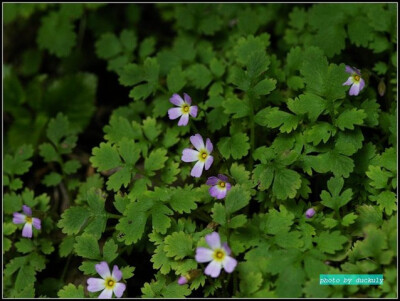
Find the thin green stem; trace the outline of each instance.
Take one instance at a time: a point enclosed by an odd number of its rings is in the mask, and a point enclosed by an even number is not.
[[[110,218],[112,218],[119,219],[123,217],[124,216],[116,214],[108,213],[107,212],[107,217]]]
[[[70,254],[67,259],[67,261],[64,267],[61,277],[61,281],[64,282],[64,279],[70,263],[72,255]]]
[[[254,113],[254,105],[252,101],[249,101],[250,107],[250,130],[250,162],[249,160],[250,167],[250,171],[252,171],[254,162],[253,156],[255,145],[255,132]]]

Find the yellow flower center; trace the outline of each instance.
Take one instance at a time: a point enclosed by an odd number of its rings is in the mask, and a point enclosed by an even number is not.
[[[360,76],[358,75],[354,75],[354,80],[358,82],[359,80],[360,82]]]
[[[183,113],[188,113],[190,109],[189,105],[183,105],[182,108]]]
[[[219,183],[220,187],[224,188],[226,186],[225,182],[222,181]]]
[[[202,153],[202,155],[201,155],[204,160],[207,156],[207,154],[206,153]]]
[[[214,260],[219,261],[223,261],[223,259],[224,259],[226,255],[224,251],[221,249],[215,249],[214,252],[213,256]]]
[[[105,282],[107,288],[112,289],[115,285],[115,281],[112,279],[108,278]]]
[[[28,216],[26,216],[25,219],[27,223],[32,223],[32,217]]]

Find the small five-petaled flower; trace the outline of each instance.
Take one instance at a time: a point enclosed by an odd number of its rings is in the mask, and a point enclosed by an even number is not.
[[[224,175],[218,173],[218,177],[213,176],[208,178],[206,184],[210,186],[209,191],[210,195],[218,199],[221,199],[225,197],[227,193],[231,188],[231,184],[228,181],[228,177]]]
[[[236,266],[237,262],[234,258],[230,256],[231,252],[229,246],[225,243],[221,245],[219,233],[218,235],[217,231],[205,236],[206,243],[211,247],[211,249],[200,247],[197,248],[195,258],[197,262],[202,263],[206,262],[210,262],[207,266],[204,273],[214,278],[218,277],[222,268],[228,273],[232,273]]]
[[[122,273],[119,269],[117,265],[114,265],[112,273],[111,274],[107,262],[103,261],[98,264],[94,265],[96,270],[102,278],[89,278],[87,281],[88,286],[87,288],[89,292],[97,292],[103,290],[101,294],[97,297],[102,299],[105,298],[112,298],[113,291],[117,298],[119,298],[122,296],[127,286],[123,283],[119,282],[122,278]]]
[[[196,150],[191,149],[187,148],[183,150],[181,160],[185,162],[191,162],[198,161],[194,166],[191,171],[191,175],[194,177],[200,177],[203,170],[203,166],[207,171],[213,162],[214,158],[210,155],[213,149],[213,145],[208,137],[206,141],[206,145],[204,144],[204,140],[200,134],[197,134],[190,137],[191,142],[196,149]]]
[[[347,73],[351,74],[348,79],[343,85],[352,85],[349,91],[349,95],[352,95],[357,96],[362,89],[363,89],[365,85],[365,81],[361,78],[361,74],[359,69],[352,67],[346,65],[346,69],[345,69]]]
[[[32,217],[32,212],[31,208],[23,204],[22,209],[25,214],[19,213],[17,212],[13,213],[13,223],[16,224],[21,224],[25,223],[25,224],[22,231],[22,236],[24,237],[31,238],[32,236],[33,231],[32,226],[39,230],[41,229],[41,220],[38,218]]]
[[[170,98],[170,102],[178,107],[176,108],[172,108],[168,110],[168,115],[171,120],[176,119],[179,117],[181,117],[178,122],[178,126],[185,126],[188,124],[189,118],[189,114],[193,117],[197,117],[198,108],[197,106],[193,106],[191,105],[192,101],[190,96],[188,94],[184,93],[184,101],[179,94],[175,94]]]

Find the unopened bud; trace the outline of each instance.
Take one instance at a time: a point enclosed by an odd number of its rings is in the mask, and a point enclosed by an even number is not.
[[[178,283],[179,285],[183,285],[187,283],[188,283],[188,279],[184,276],[182,276],[178,279]]]
[[[381,97],[384,96],[384,95],[386,91],[386,86],[384,81],[383,78],[382,78],[379,83],[378,86],[378,92]]]
[[[305,214],[306,218],[312,218],[315,214],[316,213],[314,209],[313,208],[309,208],[306,212]]]

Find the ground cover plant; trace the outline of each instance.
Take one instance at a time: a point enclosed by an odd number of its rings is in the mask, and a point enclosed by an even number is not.
[[[3,7],[3,135],[3,297],[109,298],[114,297],[267,297],[273,298],[397,297],[397,5],[384,3],[332,4],[187,4],[5,3]],[[383,274],[384,285],[324,286],[319,284],[319,274]]]

